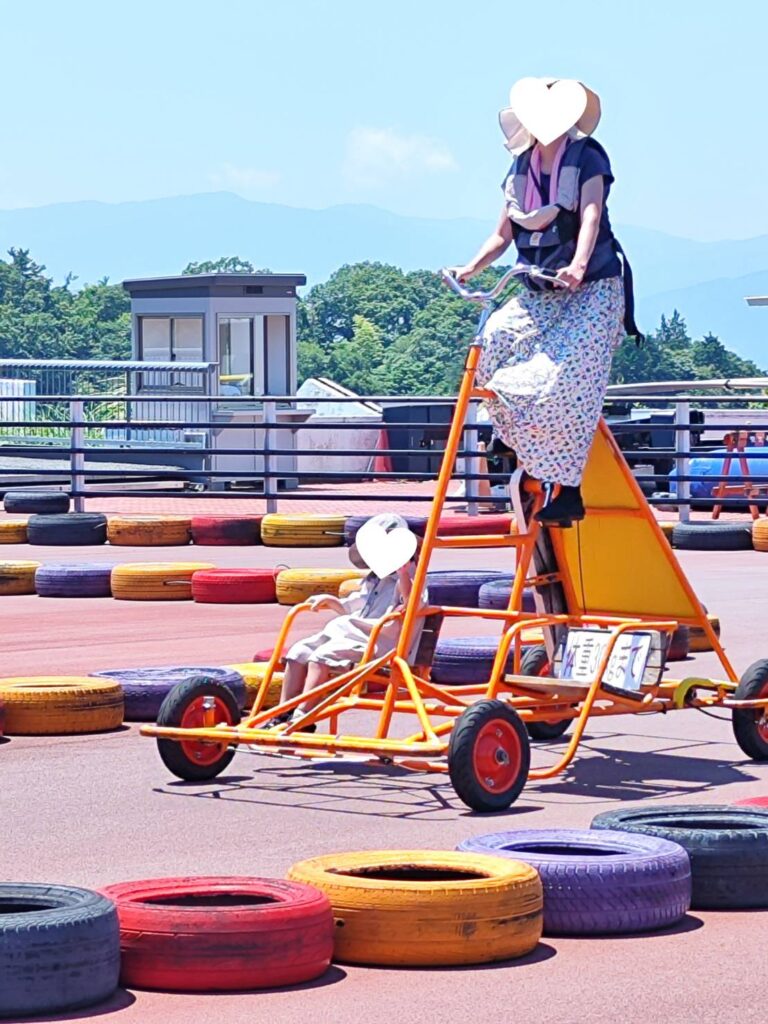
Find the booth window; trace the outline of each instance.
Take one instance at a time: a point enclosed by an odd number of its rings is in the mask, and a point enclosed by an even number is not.
[[[159,317],[141,316],[139,320],[139,358],[146,362],[199,362],[203,360],[203,316],[173,317]]]
[[[220,394],[224,396],[253,395],[261,394],[263,387],[263,367],[259,352],[255,351],[255,344],[257,336],[253,317],[220,317],[218,326],[219,336]],[[259,330],[262,317],[257,317]],[[260,330],[258,340],[260,346]]]

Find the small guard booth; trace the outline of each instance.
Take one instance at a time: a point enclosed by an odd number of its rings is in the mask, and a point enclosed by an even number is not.
[[[122,282],[131,299],[133,357],[136,362],[207,363],[210,367],[207,392],[218,399],[210,405],[195,402],[199,420],[209,416],[216,425],[209,433],[212,449],[237,449],[239,454],[212,454],[210,470],[231,474],[227,481],[259,484],[258,475],[264,473],[264,457],[253,452],[265,448],[265,404],[271,396],[295,395],[297,382],[296,329],[297,288],[307,282],[304,274],[263,274],[215,273],[131,280]],[[290,473],[295,471],[295,431],[308,415],[283,402],[271,411],[281,427],[270,432],[269,447],[282,453],[273,458],[269,474],[290,487]],[[212,486],[221,485],[222,477],[216,477]],[[178,387],[171,386],[171,391],[178,395]]]

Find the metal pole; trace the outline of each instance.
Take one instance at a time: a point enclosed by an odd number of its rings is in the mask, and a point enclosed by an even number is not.
[[[264,482],[265,492],[269,493],[275,491],[277,482],[272,476],[272,429],[269,425],[264,427]],[[263,404],[265,424],[275,422],[276,416],[276,402],[266,400]],[[278,512],[277,497],[267,497],[266,504],[268,514]]]
[[[690,427],[681,425],[690,423],[690,403],[686,401],[678,404],[676,408],[675,422],[676,422],[675,443],[677,451],[690,451]],[[690,519],[690,480],[677,480],[677,491],[680,502],[678,509],[679,520],[687,523]],[[687,456],[676,459],[678,477],[689,477],[689,460]]]
[[[70,488],[75,512],[83,512],[85,499],[82,494],[85,488],[84,473],[84,466],[85,456],[83,451],[70,451]],[[84,402],[75,400],[70,402],[71,440],[71,448],[76,449],[83,449],[85,445],[85,431]]]
[[[479,458],[475,455],[468,455],[464,457],[465,495],[467,499],[467,513],[473,517],[479,514],[477,488],[480,481],[469,479],[470,475],[479,473]],[[478,440],[478,433],[473,430],[465,430],[463,440],[465,451],[476,451]],[[477,420],[477,402],[471,401],[468,408],[464,426],[476,425]]]

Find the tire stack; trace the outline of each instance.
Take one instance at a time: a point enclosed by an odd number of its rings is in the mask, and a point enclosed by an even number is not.
[[[20,519],[7,519],[0,521],[0,545],[5,544],[19,544],[27,542],[27,518]]]
[[[120,686],[111,681],[86,677],[13,677],[0,679],[0,701],[5,705],[5,727],[8,735],[64,735],[110,731],[122,725],[124,715],[123,695]]]
[[[279,570],[267,569],[230,568],[203,570],[193,573],[191,594],[194,601],[200,603],[255,604],[276,602],[276,581]]]
[[[169,562],[167,563],[126,563],[115,566],[111,572],[111,582],[112,596],[117,600],[168,601],[192,600],[192,578],[195,572],[216,568],[211,563],[195,563]]]
[[[3,504],[5,512],[10,513],[43,514],[51,514],[68,513],[70,506],[70,496],[64,492],[41,490],[12,490],[5,493]]]
[[[124,716],[126,721],[155,721],[164,700],[173,689],[180,684],[199,679],[213,680],[229,688],[242,708],[247,703],[246,690],[243,676],[232,667],[223,668],[213,667],[168,666],[155,668],[130,668],[115,670],[105,670],[94,673],[94,678],[108,679],[120,689],[124,702]]]
[[[279,572],[276,583],[276,594],[278,603],[282,605],[294,605],[306,601],[309,597],[324,594],[338,595],[339,587],[345,580],[360,579],[366,574],[352,568],[340,570],[324,569],[289,569]]]
[[[494,582],[508,582],[510,578],[509,574],[502,571],[490,569],[475,569],[471,570],[443,570],[428,572],[427,583],[429,604],[453,607],[478,608],[480,591],[484,585]]]
[[[272,513],[264,516],[261,523],[261,537],[264,545],[282,547],[317,547],[340,546],[344,543],[346,515],[319,515],[311,513],[284,514]]]
[[[7,492],[4,499],[5,512],[29,513],[26,523],[26,540],[29,544],[55,546],[75,546],[98,545],[106,542],[107,520],[102,514],[70,512],[70,498],[68,494],[58,491],[20,491]],[[21,542],[5,539],[6,543]]]

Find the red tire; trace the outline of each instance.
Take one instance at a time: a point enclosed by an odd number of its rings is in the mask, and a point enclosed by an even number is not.
[[[768,796],[747,798],[736,801],[733,806],[752,806],[768,808]]]
[[[243,517],[228,517],[194,516],[191,521],[191,535],[193,543],[214,546],[235,546],[261,544],[261,526],[262,514]]]
[[[512,514],[494,514],[471,516],[464,514],[452,514],[441,517],[439,527],[439,534],[443,536],[462,535],[509,534],[513,518]]]
[[[120,926],[121,982],[124,986],[169,991],[234,991],[293,985],[317,978],[328,968],[333,951],[333,918],[328,896],[309,885],[281,880],[243,877],[194,877],[135,881],[109,886],[101,891],[116,903]]]
[[[4,736],[5,718],[5,708],[4,704],[2,700],[0,700],[0,737]]]
[[[277,570],[267,569],[257,569],[234,568],[203,570],[194,573],[192,577],[191,589],[193,601],[204,603],[275,603]]]
[[[274,649],[275,648],[266,648],[255,652],[252,659],[253,662],[270,662]],[[278,663],[278,668],[282,667],[287,650],[288,649],[284,647],[281,653],[281,656]]]

